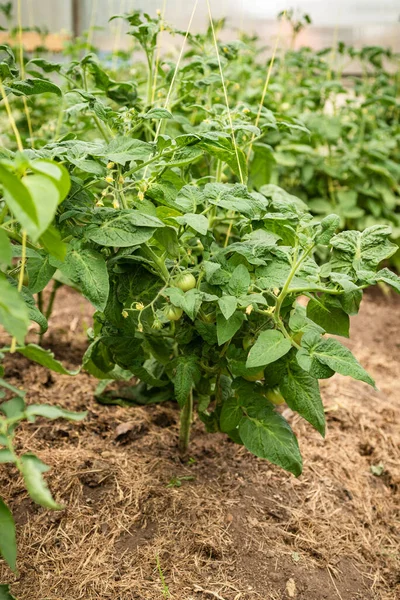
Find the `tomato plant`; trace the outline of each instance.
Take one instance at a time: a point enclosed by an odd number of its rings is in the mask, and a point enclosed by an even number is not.
[[[400,292],[400,278],[385,266],[397,253],[399,180],[398,79],[384,63],[399,59],[384,49],[338,46],[339,66],[333,67],[329,51],[291,50],[279,55],[271,72],[270,86],[265,85],[265,62],[256,40],[246,35],[239,41],[218,44],[216,32],[223,23],[211,23],[206,33],[192,35],[169,29],[186,43],[176,63],[157,52],[158,34],[168,28],[160,15],[155,18],[136,12],[126,16],[134,50],[140,48],[146,58],[131,73],[130,52],[122,54],[114,67],[102,63],[82,39],[68,45],[66,60],[57,64],[37,55],[18,64],[13,47],[0,45],[0,87],[4,145],[0,151],[0,323],[11,336],[1,355],[14,351],[57,372],[74,375],[40,345],[60,286],[69,284],[96,308],[82,367],[99,380],[102,391],[113,379],[131,383],[133,396],[143,403],[175,399],[181,411],[179,449],[187,452],[194,410],[209,432],[220,431],[255,454],[299,476],[303,466],[297,438],[278,406],[285,403],[325,436],[325,417],[318,381],[340,373],[374,386],[373,380],[344,345],[327,333],[348,338],[350,317],[358,312],[364,289],[381,282]],[[0,405],[0,462],[11,462],[22,474],[31,497],[44,506],[57,508],[42,477],[45,466],[33,455],[17,456],[12,442],[18,422],[40,417],[81,419],[59,408],[25,404],[24,393],[1,381],[16,396]],[[14,526],[9,508],[0,499],[0,552],[14,569],[16,552]],[[356,79],[344,102],[343,68],[354,59],[361,61],[364,76]],[[32,321],[38,325],[38,344],[24,341]],[[308,15],[295,22],[290,14],[294,38],[309,21]],[[52,290],[46,307],[43,292],[49,284]]]
[[[360,216],[344,219],[335,199],[356,206],[360,193],[372,198],[371,177],[378,177],[389,213],[397,190],[395,162],[390,159],[385,171],[375,163],[362,169],[353,149],[366,153],[366,137],[357,146],[352,142],[359,117],[366,120],[364,136],[387,136],[395,120],[379,111],[379,125],[367,126],[366,111],[373,103],[346,103],[346,113],[327,118],[322,113],[327,99],[342,89],[330,74],[329,85],[321,86],[330,68],[323,54],[290,50],[280,61],[264,105],[259,105],[261,84],[250,85],[263,71],[253,39],[218,45],[213,24],[205,34],[191,35],[181,64],[158,58],[155,51],[158,35],[165,27],[161,19],[135,13],[126,17],[132,38],[143,50],[147,61],[137,64],[135,81],[128,77],[125,62],[113,73],[92,53],[57,64],[38,57],[25,61],[23,79],[12,48],[1,46],[1,90],[10,125],[9,146],[2,149],[0,164],[1,201],[0,224],[1,275],[0,321],[14,339],[2,352],[17,352],[60,372],[67,372],[51,353],[24,341],[31,320],[37,322],[43,336],[58,287],[70,284],[97,308],[82,367],[103,381],[134,379],[146,395],[175,397],[181,409],[180,449],[186,452],[194,407],[209,431],[222,431],[252,452],[298,475],[302,467],[297,438],[275,405],[283,400],[324,435],[325,418],[317,381],[339,372],[373,385],[373,381],[344,345],[325,334],[349,336],[349,317],[358,311],[364,288],[382,281],[400,291],[399,277],[379,265],[397,251],[385,218],[361,231],[336,232]],[[49,107],[50,126],[35,147],[29,148],[29,133],[17,129],[8,98],[29,100],[33,118],[45,119],[39,103]],[[343,183],[334,168],[343,169],[333,154],[351,146],[350,164]],[[313,194],[327,195],[325,205],[323,211],[317,210]],[[45,309],[42,291],[53,280],[53,291]],[[319,73],[316,85],[305,84],[310,71]],[[361,56],[380,65],[378,53]],[[307,308],[298,303],[300,295],[308,298]],[[317,213],[333,212],[315,219],[308,208]],[[298,185],[298,171],[308,188]],[[221,87],[224,69],[229,81]],[[294,72],[297,86],[288,85]],[[286,113],[278,111],[278,104],[286,105]],[[230,93],[235,105],[224,102]],[[394,82],[386,76],[388,92]],[[328,144],[328,156],[320,150]]]

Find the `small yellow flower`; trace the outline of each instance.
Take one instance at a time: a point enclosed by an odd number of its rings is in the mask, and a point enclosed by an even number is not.
[[[115,209],[119,209],[120,207],[120,205],[117,199],[114,199],[113,202],[113,208]]]
[[[138,330],[141,334],[143,331],[143,326],[140,322],[138,325]]]
[[[158,8],[156,11],[156,13],[159,17],[161,14],[161,9]]]
[[[96,202],[96,206],[99,207],[100,207],[104,206],[104,204],[102,200],[100,199]]]
[[[234,87],[234,91],[235,89],[236,91],[240,89],[240,85],[239,83],[235,83]]]
[[[245,109],[244,107],[242,111],[244,114],[248,114],[250,113],[250,109],[249,109],[245,107]]]
[[[127,318],[129,315],[129,313],[125,310],[123,310],[121,314],[122,314],[123,318]]]
[[[105,180],[108,183],[113,183],[114,181],[113,177],[110,175],[106,177]]]
[[[251,304],[247,306],[245,311],[247,315],[250,315],[252,313],[253,309],[253,304],[252,306]]]
[[[144,304],[141,302],[139,302],[135,304],[135,309],[140,311],[144,309]]]
[[[102,196],[104,197],[108,195],[108,189],[104,189],[102,192]]]
[[[228,49],[226,46],[224,48],[223,46],[223,50],[226,54],[228,51]]]
[[[140,190],[138,193],[138,199],[141,201],[145,200],[144,199],[144,195],[143,191]]]
[[[115,167],[115,163],[110,161],[109,163],[108,161],[107,168],[108,169],[113,169]]]
[[[277,296],[278,296],[280,292],[279,288],[274,288],[273,291],[274,295]]]
[[[125,181],[124,177],[123,176],[119,176],[118,182],[122,185]]]

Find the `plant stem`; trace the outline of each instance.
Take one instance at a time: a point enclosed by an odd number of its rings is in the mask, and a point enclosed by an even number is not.
[[[168,283],[170,277],[168,269],[166,268],[164,260],[156,255],[151,249],[151,248],[147,246],[143,246],[142,249],[143,254],[152,261],[160,274],[165,283]]]
[[[43,292],[41,291],[39,292],[38,293],[37,298],[38,308],[41,313],[43,313]]]
[[[183,408],[181,412],[180,426],[179,439],[179,450],[181,454],[186,454],[189,445],[191,424],[192,423],[193,409],[193,391],[191,390],[188,397],[187,401]]]
[[[279,326],[280,322],[280,310],[283,302],[288,293],[291,281],[292,281],[298,269],[307,257],[308,257],[314,246],[314,245],[303,251],[303,253],[298,260],[297,257],[297,247],[295,253],[292,268],[286,281],[277,299],[274,317],[275,321]]]
[[[57,281],[54,281],[52,290],[50,296],[47,308],[45,315],[46,320],[48,320],[51,316],[53,309],[55,299],[57,291],[63,284]]]
[[[19,294],[23,287],[24,276],[25,274],[26,257],[27,237],[25,230],[23,230],[22,235],[22,247],[21,264],[17,287]],[[15,352],[17,342],[16,337],[13,337],[11,343],[10,352],[11,354]]]
[[[8,212],[8,207],[5,203],[0,213],[0,225],[2,225],[6,217]]]
[[[3,84],[0,79],[0,92],[2,99],[3,99],[10,125],[13,131],[16,140],[18,151],[23,152],[23,146],[20,134],[14,118],[11,109],[5,90]]]

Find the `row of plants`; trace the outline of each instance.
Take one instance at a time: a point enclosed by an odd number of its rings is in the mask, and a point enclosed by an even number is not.
[[[206,34],[193,35],[169,29],[185,43],[177,61],[158,53],[158,36],[166,27],[160,14],[155,18],[136,12],[126,17],[130,33],[146,58],[135,64],[133,77],[124,55],[116,69],[91,54],[55,63],[43,57],[17,59],[13,47],[0,46],[0,85],[3,131],[8,127],[8,142],[0,149],[0,322],[10,336],[10,343],[1,349],[1,357],[16,352],[59,373],[75,375],[41,345],[59,286],[69,285],[91,302],[96,310],[82,367],[101,382],[101,391],[113,380],[129,382],[131,397],[141,404],[175,399],[181,412],[179,449],[187,452],[194,409],[209,432],[223,431],[233,441],[297,476],[302,472],[302,459],[295,434],[277,405],[285,403],[325,436],[325,417],[318,381],[339,373],[375,385],[372,379],[346,347],[327,333],[348,338],[350,317],[358,312],[364,289],[383,281],[400,293],[400,278],[385,266],[397,250],[384,217],[360,232],[361,216],[354,218],[354,230],[339,231],[350,224],[339,211],[319,218],[311,213],[308,194],[298,185],[291,185],[284,162],[290,154],[297,160],[286,166],[293,178],[307,170],[304,157],[316,156],[327,134],[316,135],[310,120],[321,115],[316,97],[300,120],[301,94],[290,85],[290,74],[309,79],[312,60],[326,74],[319,57],[306,50],[288,55],[287,62],[277,62],[277,71],[267,90],[265,61],[256,61],[252,38],[226,44],[217,42],[218,24],[212,22]],[[37,417],[83,419],[59,408],[25,403],[24,393],[2,380],[5,401],[0,406],[0,462],[14,464],[21,473],[32,499],[47,508],[57,508],[43,477],[46,467],[32,454],[17,455],[13,442],[17,423]],[[330,170],[330,157],[316,164],[308,182],[322,191],[330,176],[336,198],[360,193],[355,183],[349,181],[339,189],[339,179]],[[15,527],[9,508],[0,501],[0,551],[12,569],[16,567]],[[394,124],[382,114],[376,129],[388,131]],[[373,180],[364,169],[359,184],[366,186]],[[27,344],[26,337],[32,322],[38,325]],[[329,85],[319,93],[327,99]],[[46,305],[45,288],[52,290]],[[254,76],[263,80],[253,86]],[[309,298],[306,306],[298,299]]]

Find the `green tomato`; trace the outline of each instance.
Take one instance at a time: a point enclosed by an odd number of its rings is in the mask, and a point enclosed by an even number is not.
[[[253,345],[255,341],[255,338],[250,335],[246,335],[243,339],[242,344],[245,351],[249,350]]]
[[[164,310],[164,313],[166,317],[169,321],[178,321],[181,317],[184,311],[180,308],[176,307],[172,305],[167,305]]]
[[[271,402],[276,405],[281,405],[285,403],[285,400],[280,392],[279,388],[275,388],[273,389],[269,389],[265,394],[266,398]]]
[[[196,280],[194,276],[190,273],[185,273],[177,277],[175,284],[175,285],[183,291],[186,292],[196,287]]]
[[[254,382],[265,379],[264,378],[264,370],[260,370],[260,371],[253,375],[244,375],[243,377],[246,381],[253,382]]]

